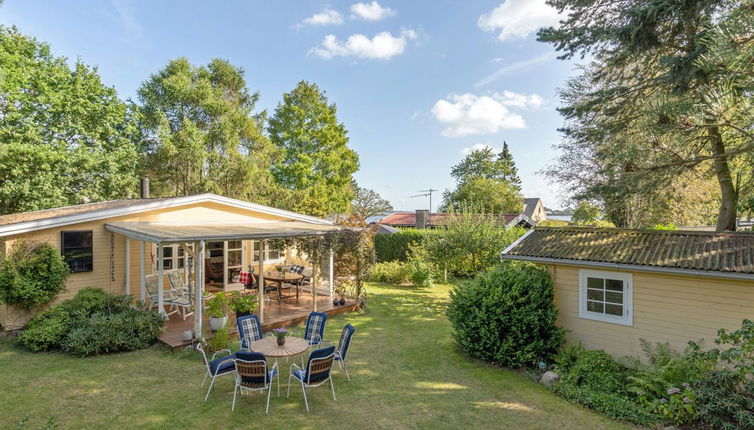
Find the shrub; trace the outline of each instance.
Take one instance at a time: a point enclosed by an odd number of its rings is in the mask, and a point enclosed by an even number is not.
[[[555,326],[557,311],[554,304],[553,285],[547,270],[534,264],[508,261],[468,283],[454,287],[450,294],[451,301],[448,307],[447,314],[453,326],[453,335],[458,345],[471,356],[509,367],[519,367],[534,364],[540,359],[547,359],[557,351],[563,340],[563,330]]]
[[[410,254],[408,263],[409,279],[412,284],[419,287],[431,287],[433,284],[433,269],[431,264],[428,260],[428,254],[425,248],[419,245],[412,245],[410,248]]]
[[[103,313],[97,313],[81,321],[71,330],[63,341],[62,346],[64,350],[78,356],[87,356],[124,351],[132,351],[149,347],[163,331],[165,318],[157,313],[133,308],[129,308],[113,314]]]
[[[372,267],[369,279],[374,282],[379,282],[397,284],[408,282],[409,274],[409,268],[407,263],[399,261],[389,261],[387,262],[383,262],[377,263]]]
[[[68,267],[58,252],[49,243],[37,244],[31,244],[27,242],[20,242],[3,262],[0,272],[0,300],[7,304],[19,306],[26,309],[30,309],[50,303],[64,288],[66,279],[69,273]]]
[[[424,243],[426,237],[433,234],[433,230],[403,229],[398,232],[391,234],[379,234],[374,236],[374,244],[377,262],[403,261],[407,261],[409,256],[409,250],[411,245],[420,245]]]
[[[613,419],[627,421],[637,424],[648,426],[658,421],[658,417],[643,407],[624,395],[604,391],[590,388],[577,386],[570,383],[558,382],[553,386],[553,390],[559,395],[571,402],[581,404],[591,409],[604,414]]]
[[[19,342],[32,351],[40,351],[61,348],[74,354],[83,356],[108,352],[136,350],[153,344],[164,329],[165,317],[157,313],[131,307],[130,297],[113,295],[99,289],[88,287],[83,289],[73,298],[56,305],[33,318],[19,337]]]
[[[56,306],[41,313],[31,320],[17,340],[28,349],[37,352],[57,348],[71,327],[71,318],[67,312],[60,306]]]
[[[703,379],[695,382],[693,386],[696,392],[696,413],[698,422],[706,424],[711,428],[720,429],[749,429],[754,428],[754,382],[748,380],[742,381],[736,372],[724,369],[711,372]]]

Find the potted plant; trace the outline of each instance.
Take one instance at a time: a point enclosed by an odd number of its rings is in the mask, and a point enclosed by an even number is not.
[[[276,337],[278,347],[279,346],[284,346],[286,338],[288,331],[284,328],[276,328],[272,330],[273,335]]]
[[[231,295],[229,303],[230,310],[235,312],[237,318],[249,315],[256,309],[257,303],[257,297],[252,294],[244,294],[237,291]]]
[[[342,306],[346,304],[345,296],[350,285],[351,282],[345,281],[340,283],[339,283],[335,289],[336,297],[333,301],[333,304]]]
[[[218,331],[227,324],[228,316],[227,318],[228,306],[228,298],[224,292],[218,292],[211,298],[206,301],[206,310],[210,318],[210,324],[212,331]]]

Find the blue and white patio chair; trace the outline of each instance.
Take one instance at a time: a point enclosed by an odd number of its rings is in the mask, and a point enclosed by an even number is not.
[[[304,338],[309,344],[309,349],[313,346],[321,344],[324,338],[324,332],[328,314],[319,312],[311,312],[307,318],[304,334]],[[302,353],[302,367],[304,364],[304,357]]]
[[[347,370],[346,361],[347,355],[349,348],[352,336],[356,329],[349,323],[343,328],[341,336],[339,340],[337,348],[335,352],[335,360],[338,364],[341,369],[344,370],[348,380],[350,381],[350,377]]]
[[[234,373],[236,369],[235,364],[235,354],[231,354],[231,351],[227,349],[216,351],[209,360],[201,344],[198,344],[196,349],[201,352],[207,371],[201,385],[203,387],[208,377],[211,377],[211,382],[204,400],[206,402],[217,377]],[[221,353],[229,354],[218,358],[215,357]]]
[[[248,316],[243,316],[237,319],[237,326],[242,349],[251,350],[251,343],[262,339],[262,326],[257,315],[246,315]]]
[[[291,365],[288,386],[287,397],[290,397],[290,387],[291,379],[296,379],[301,385],[307,412],[309,412],[308,401],[306,395],[306,389],[319,386],[329,381],[334,401],[336,399],[333,382],[331,377],[331,373],[335,355],[335,348],[333,345],[313,351],[310,355],[306,366],[303,370],[295,363]]]
[[[236,377],[232,408],[232,412],[235,407],[237,393],[240,389],[242,395],[244,391],[262,391],[267,390],[267,400],[265,412],[267,414],[269,410],[270,397],[273,380],[277,375],[278,389],[278,397],[280,394],[280,380],[277,361],[269,370],[264,354],[256,352],[251,352],[241,351],[235,354],[235,359]]]

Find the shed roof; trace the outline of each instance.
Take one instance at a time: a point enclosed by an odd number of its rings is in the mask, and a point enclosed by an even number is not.
[[[719,233],[713,232],[638,230],[582,228],[534,228],[501,253],[501,258],[537,261],[591,265],[620,268],[625,267],[654,271],[705,274],[725,274],[754,279],[754,233]]]
[[[263,221],[234,224],[207,223],[203,224],[170,224],[146,222],[113,222],[104,224],[107,230],[135,239],[159,243],[174,243],[191,242],[203,240],[208,241],[260,239],[271,239],[292,237],[321,235],[343,227],[332,225],[314,224],[296,221]]]

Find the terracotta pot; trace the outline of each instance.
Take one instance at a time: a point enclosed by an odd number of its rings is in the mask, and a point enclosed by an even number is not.
[[[282,338],[277,338],[277,345],[283,347],[285,343],[285,339],[284,337]]]
[[[342,306],[346,304],[346,302],[345,298],[341,297],[339,301],[339,304]]]

